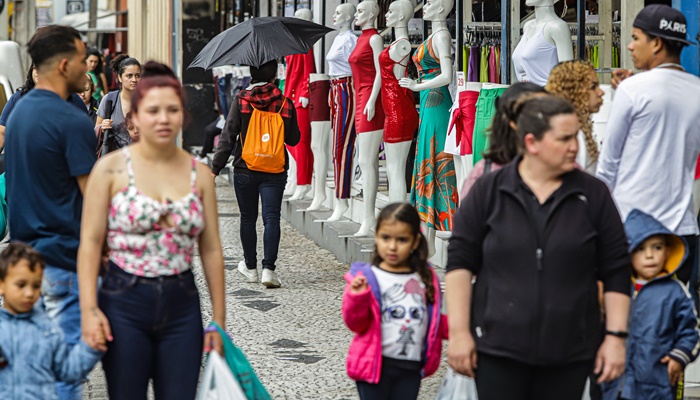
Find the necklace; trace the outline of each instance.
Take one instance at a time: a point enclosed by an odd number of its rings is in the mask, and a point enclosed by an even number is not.
[[[654,67],[657,68],[677,68],[684,72],[686,71],[684,67],[682,65],[675,63],[664,63]]]

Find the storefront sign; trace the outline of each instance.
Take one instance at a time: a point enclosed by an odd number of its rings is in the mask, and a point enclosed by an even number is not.
[[[82,0],[67,0],[66,3],[66,14],[70,14],[81,13],[86,11],[84,1]]]

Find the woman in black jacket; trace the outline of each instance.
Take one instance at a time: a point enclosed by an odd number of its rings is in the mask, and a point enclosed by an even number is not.
[[[517,110],[517,129],[521,156],[503,168],[478,180],[457,212],[448,250],[446,289],[450,335],[448,362],[458,372],[475,377],[480,400],[503,399],[580,400],[588,373],[594,369],[600,381],[608,381],[618,377],[624,370],[626,323],[629,304],[630,264],[623,225],[607,187],[601,182],[576,168],[578,121],[574,108],[566,101],[550,95],[527,100]],[[600,344],[597,280],[604,283],[607,332]]]

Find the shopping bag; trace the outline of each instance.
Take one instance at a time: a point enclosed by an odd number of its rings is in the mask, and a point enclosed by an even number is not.
[[[248,400],[271,400],[271,397],[258,378],[244,354],[232,341],[225,331],[215,323],[211,323],[216,327],[220,334],[223,342],[223,347],[225,360],[237,381],[244,392]]]
[[[224,359],[215,351],[213,351],[209,354],[207,363],[200,386],[198,396],[198,400],[247,400],[247,398]]]
[[[455,372],[452,368],[451,369],[449,366],[435,400],[478,400],[478,397],[475,383],[473,379]]]

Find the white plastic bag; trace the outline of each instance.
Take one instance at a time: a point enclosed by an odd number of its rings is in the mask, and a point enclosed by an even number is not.
[[[247,400],[247,397],[234,377],[229,367],[220,355],[215,350],[209,354],[207,363],[198,393],[198,400]]]
[[[473,379],[455,372],[452,368],[448,367],[448,368],[436,398],[436,400],[478,400],[478,396],[476,386]]]

